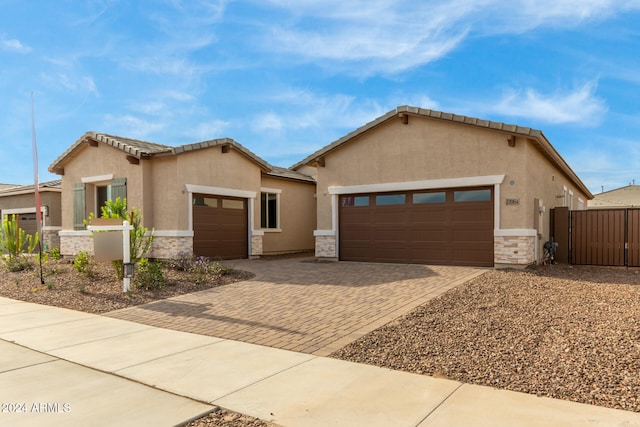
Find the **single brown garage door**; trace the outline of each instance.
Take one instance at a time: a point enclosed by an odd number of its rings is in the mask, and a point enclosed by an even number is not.
[[[221,196],[194,194],[193,199],[193,225],[194,233],[193,242],[195,255],[209,257],[213,259],[239,259],[248,257],[248,228],[247,203],[246,199]]]
[[[443,190],[344,195],[340,195],[339,224],[339,252],[341,260],[476,266],[493,266],[493,228],[494,224],[493,187]]]

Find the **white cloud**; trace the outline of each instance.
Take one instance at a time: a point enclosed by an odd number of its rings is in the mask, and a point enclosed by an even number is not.
[[[330,122],[332,128],[355,128],[373,119],[387,111],[376,102],[368,100],[358,100],[353,96],[341,94],[329,95],[315,94],[309,91],[292,88],[265,98],[270,105],[270,111],[257,114],[252,122],[255,129],[269,131],[278,131],[286,129],[292,131],[315,129],[325,129]]]
[[[518,33],[542,26],[548,26],[566,28],[574,27],[583,23],[605,19],[611,16],[628,11],[640,9],[640,2],[636,1],[610,0],[521,0],[517,1],[506,2],[491,1],[491,6],[485,12],[497,12],[499,7],[503,12],[498,16],[498,23],[487,20],[483,26],[485,30],[489,29],[486,23],[490,23],[494,28],[488,32],[495,33]],[[486,18],[486,13],[482,16]]]
[[[594,126],[602,122],[602,115],[608,110],[605,101],[595,95],[596,83],[587,83],[571,91],[542,94],[531,88],[520,90],[511,90],[505,93],[502,98],[488,107],[478,106],[478,110],[485,110],[502,115],[514,117],[520,117],[555,124],[569,123],[587,126]]]
[[[88,76],[76,76],[60,72],[62,73],[50,74],[41,73],[41,80],[58,89],[64,90],[72,92],[88,93],[99,96],[99,92],[93,78]]]
[[[203,141],[225,137],[224,133],[230,125],[230,122],[222,120],[210,120],[199,124],[198,124],[188,130],[187,135],[195,141]]]
[[[364,75],[379,73],[393,74],[440,59],[460,45],[469,35],[520,34],[542,26],[572,28],[583,23],[602,19],[630,10],[640,10],[640,1],[606,0],[516,0],[509,2],[498,0],[452,0],[445,2],[414,2],[410,4],[400,0],[355,0],[347,2],[339,0],[304,0],[293,2],[282,0],[272,0],[268,2],[279,11],[288,13],[287,17],[278,16],[273,24],[260,36],[265,50],[283,53],[297,59],[323,65],[330,69],[346,68]]]
[[[31,47],[25,45],[17,39],[8,39],[2,38],[0,41],[0,50],[9,51],[20,53],[27,53],[31,51]]]
[[[603,187],[607,191],[627,185],[634,180],[640,184],[640,140],[622,140],[613,138],[601,137],[598,144],[587,143],[576,146],[563,156],[582,180],[593,193],[600,193]]]
[[[260,114],[254,118],[252,127],[256,132],[271,131],[279,132],[285,127],[283,119],[284,118],[272,112],[268,112]]]
[[[148,140],[153,135],[166,129],[166,124],[158,120],[149,120],[129,114],[117,115],[110,115],[105,116],[104,123],[109,133],[111,133],[137,139]]]

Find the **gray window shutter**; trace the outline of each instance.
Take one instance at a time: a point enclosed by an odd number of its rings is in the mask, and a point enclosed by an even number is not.
[[[86,201],[85,194],[85,183],[75,183],[73,189],[74,205],[74,230],[81,230],[85,229],[84,221],[85,219],[85,205]]]
[[[123,200],[127,198],[126,183],[126,178],[116,178],[111,181],[111,200],[116,200],[119,196]]]

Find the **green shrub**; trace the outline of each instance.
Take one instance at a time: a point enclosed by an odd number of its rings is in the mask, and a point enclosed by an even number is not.
[[[79,273],[83,274],[88,277],[93,277],[94,274],[93,267],[88,251],[80,251],[75,257],[73,263],[74,269]]]
[[[0,252],[5,252],[8,254],[2,258],[5,264],[10,271],[19,271],[31,268],[33,264],[31,260],[24,256],[24,252],[32,253],[35,249],[38,243],[38,233],[32,236],[26,233],[23,229],[19,227],[15,215],[5,216],[2,222],[2,226],[0,230]]]
[[[159,261],[155,260],[150,261],[148,258],[141,258],[137,264],[137,270],[135,273],[133,280],[134,284],[138,288],[149,290],[154,289],[159,289],[165,285],[165,277],[162,269],[162,265]]]
[[[60,248],[56,247],[55,247],[50,250],[49,255],[51,259],[58,261],[62,259],[62,254],[61,256]]]

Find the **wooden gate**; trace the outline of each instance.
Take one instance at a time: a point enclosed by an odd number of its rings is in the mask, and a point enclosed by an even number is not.
[[[573,264],[613,266],[640,266],[640,209],[609,209],[601,210],[569,211],[569,262]]]

